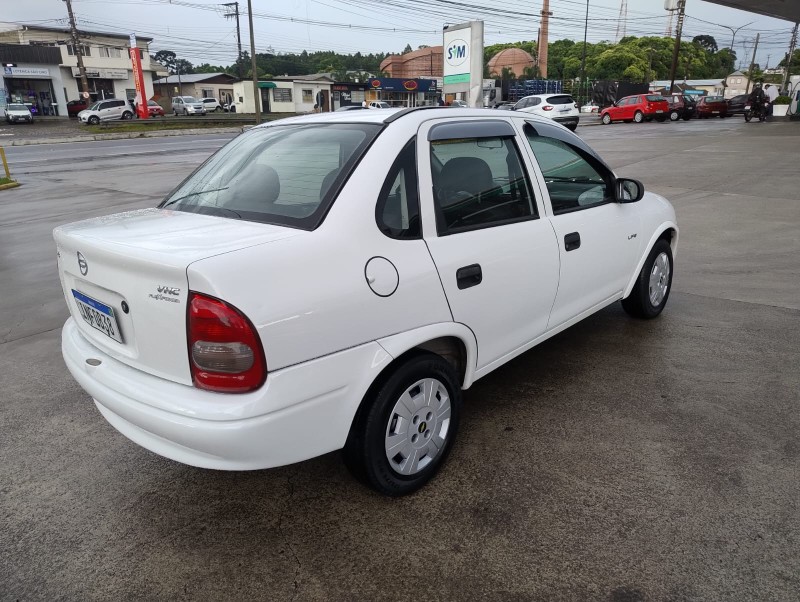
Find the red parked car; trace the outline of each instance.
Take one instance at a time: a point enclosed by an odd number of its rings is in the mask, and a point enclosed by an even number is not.
[[[655,120],[662,122],[666,120],[669,113],[669,104],[662,96],[654,94],[645,94],[625,97],[619,100],[610,107],[603,109],[600,113],[602,124],[609,124],[615,121],[632,121],[638,123]]]
[[[81,100],[72,100],[67,103],[67,111],[69,117],[76,117],[79,112],[87,109],[90,104],[87,104],[87,101]]]
[[[164,109],[153,100],[148,100],[148,104],[149,116],[152,117],[159,116],[164,117],[165,115]]]
[[[696,107],[697,117],[701,118],[718,117],[722,118],[727,117],[728,111],[728,105],[722,96],[706,96],[699,99]]]

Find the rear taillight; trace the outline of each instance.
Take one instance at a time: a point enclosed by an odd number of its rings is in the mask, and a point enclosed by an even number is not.
[[[554,107],[550,105],[546,105],[542,107],[542,110],[547,111],[553,110]]]
[[[574,108],[577,109],[579,108],[579,106],[577,102],[575,103],[574,104]]]
[[[267,372],[263,349],[254,326],[239,310],[221,300],[190,291],[187,328],[189,356],[193,382],[196,387],[212,391],[231,393],[244,393],[258,388],[264,383]]]

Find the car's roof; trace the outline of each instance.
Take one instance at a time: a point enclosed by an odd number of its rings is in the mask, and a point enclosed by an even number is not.
[[[414,109],[377,109],[357,111],[338,111],[290,117],[263,124],[256,127],[268,127],[276,125],[310,123],[368,123],[381,124],[388,121],[407,124],[411,127],[418,128],[420,124],[433,118],[472,117],[478,118],[515,117],[521,117],[518,113],[509,110],[497,109],[440,107],[422,107]],[[551,123],[550,119],[526,113],[524,119]]]
[[[538,94],[528,95],[520,99],[520,100],[528,98],[540,98],[545,99],[554,96],[571,96],[571,94],[567,92],[553,92],[555,93]]]

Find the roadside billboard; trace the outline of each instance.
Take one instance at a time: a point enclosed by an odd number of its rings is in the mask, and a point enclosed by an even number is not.
[[[141,119],[147,119],[149,115],[148,100],[146,96],[145,86],[141,62],[140,52],[136,40],[135,34],[130,34],[130,47],[129,51],[132,64],[133,76],[136,92],[136,108],[138,115]]]
[[[483,95],[482,91],[483,75],[483,61],[484,27],[483,21],[472,21],[465,23],[449,26],[443,30],[443,90],[445,94],[460,93],[466,93],[466,100],[471,107],[483,107]]]

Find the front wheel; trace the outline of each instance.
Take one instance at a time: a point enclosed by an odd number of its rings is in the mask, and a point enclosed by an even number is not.
[[[628,314],[634,317],[646,319],[652,319],[659,315],[666,304],[670,293],[673,273],[673,262],[672,251],[669,243],[662,239],[654,245],[639,275],[629,296],[622,300],[623,307]]]
[[[100,123],[100,121],[99,117],[95,116],[91,116],[87,120],[90,125],[96,125]]]
[[[611,124],[612,120],[609,114],[608,115],[607,113],[602,116],[601,120],[602,124],[606,125]]]
[[[636,123],[642,123],[644,116],[642,112],[641,111],[637,111],[634,115],[633,121]]]
[[[132,119],[133,115],[131,112],[127,111],[122,114],[122,120],[128,120]]]
[[[461,391],[458,379],[451,365],[439,355],[426,353],[413,356],[398,366],[365,401],[354,422],[344,448],[344,462],[355,477],[377,491],[387,496],[402,496],[418,490],[436,474],[449,453],[457,432],[461,406]]]
[[[749,123],[752,119],[752,112],[750,111],[745,111],[744,113],[744,117],[745,121]]]
[[[680,115],[678,111],[671,111],[669,115],[669,119],[672,121],[677,121],[680,119]]]

